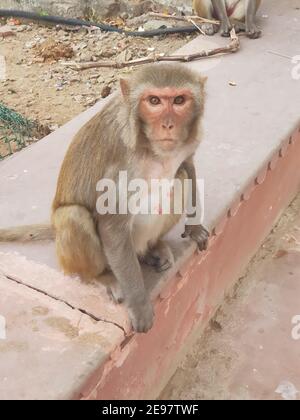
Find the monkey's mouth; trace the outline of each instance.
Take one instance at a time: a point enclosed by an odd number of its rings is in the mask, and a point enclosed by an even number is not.
[[[162,139],[158,140],[159,142],[167,144],[171,144],[175,143],[174,144],[176,143],[175,139],[169,138],[164,138],[166,139]]]
[[[158,142],[160,149],[166,151],[171,151],[175,149],[177,144],[176,140],[174,139],[166,138],[168,139],[160,139]]]

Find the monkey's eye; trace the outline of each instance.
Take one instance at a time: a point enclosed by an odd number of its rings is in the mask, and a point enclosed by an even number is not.
[[[185,103],[185,99],[184,96],[180,95],[180,96],[175,97],[174,102],[175,105],[181,105]]]
[[[156,96],[152,96],[149,98],[149,102],[153,105],[157,105],[161,103],[160,99],[158,99],[160,98]]]

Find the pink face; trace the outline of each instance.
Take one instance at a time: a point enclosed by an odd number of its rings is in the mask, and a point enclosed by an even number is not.
[[[188,126],[193,116],[194,106],[194,101],[192,93],[188,88],[171,88],[167,87],[162,89],[156,88],[146,89],[143,93],[139,107],[139,114],[145,125],[146,135],[151,142],[157,143],[158,147],[166,151],[174,149],[178,143],[185,141],[188,135]]]

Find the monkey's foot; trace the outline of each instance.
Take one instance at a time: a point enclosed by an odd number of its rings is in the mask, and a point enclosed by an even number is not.
[[[133,304],[128,306],[128,310],[132,325],[134,331],[140,333],[145,333],[150,330],[153,324],[154,318],[154,313],[152,305],[148,298],[139,303],[135,302]]]
[[[226,24],[221,24],[220,33],[222,37],[229,37],[230,35],[230,33],[232,28],[231,24],[230,26]]]
[[[234,28],[236,32],[237,33],[244,32],[246,31],[246,27],[245,23],[241,22],[235,22],[234,24]]]
[[[218,31],[218,26],[210,23],[202,23],[200,26],[201,30],[204,31],[205,34],[208,35],[212,36],[213,35]]]
[[[262,33],[262,31],[254,24],[253,24],[246,28],[246,32],[247,36],[251,39],[256,39],[260,37]]]
[[[160,240],[155,246],[149,249],[147,253],[142,259],[142,261],[149,265],[154,267],[157,272],[165,271],[172,267],[174,263],[174,259],[173,254],[170,248],[167,244]]]
[[[209,237],[210,236],[208,231],[201,225],[186,225],[185,227],[185,231],[182,235],[183,238],[189,237],[194,240],[197,244],[200,251],[203,251],[207,249]]]
[[[109,297],[115,304],[120,304],[124,302],[124,298],[121,289],[118,284],[112,284],[108,286],[107,286],[106,290]]]

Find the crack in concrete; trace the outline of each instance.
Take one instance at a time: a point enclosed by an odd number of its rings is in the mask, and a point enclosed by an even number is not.
[[[115,325],[117,328],[121,329],[124,334],[124,337],[126,337],[126,332],[124,328],[120,325],[115,322],[104,319],[97,317],[91,313],[81,308],[76,307],[72,305],[68,302],[63,299],[57,297],[53,295],[49,294],[41,289],[29,285],[15,278],[4,273],[2,274],[9,280],[42,294],[52,299],[60,302],[66,305],[73,310],[76,310],[96,321],[98,322],[102,322]]]

